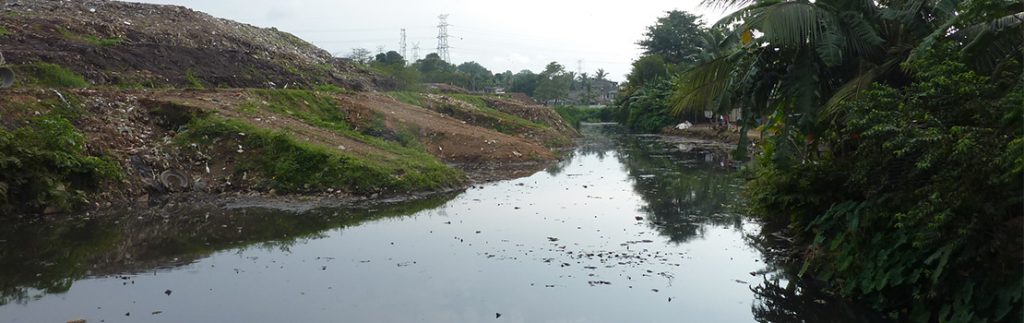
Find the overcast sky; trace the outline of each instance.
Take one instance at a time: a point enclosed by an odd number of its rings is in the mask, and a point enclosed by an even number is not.
[[[311,0],[143,0],[143,2],[181,5],[219,17],[264,27],[274,27],[294,34],[340,56],[346,56],[355,48],[365,48],[375,52],[381,45],[387,50],[399,50],[401,27],[407,30],[408,56],[413,56],[413,45],[419,43],[419,58],[437,50],[438,14],[449,14],[450,54],[454,62],[476,61],[495,72],[529,70],[539,73],[550,61],[558,61],[574,72],[578,69],[578,61],[582,60],[583,70],[592,74],[597,68],[604,68],[613,80],[621,81],[640,51],[636,44],[647,27],[666,11],[676,9],[704,15],[706,21],[713,21],[724,14],[720,10],[701,7],[698,0],[642,0],[620,1],[566,0],[438,0],[434,1],[392,0],[348,1]]]

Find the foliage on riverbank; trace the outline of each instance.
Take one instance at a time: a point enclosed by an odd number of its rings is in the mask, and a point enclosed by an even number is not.
[[[553,108],[567,123],[578,130],[581,122],[610,122],[614,121],[614,110],[611,108],[593,108],[573,106],[557,106]]]
[[[86,192],[97,188],[103,181],[117,179],[122,176],[120,168],[115,162],[90,154],[86,151],[84,135],[77,130],[69,118],[76,113],[71,105],[75,98],[70,98],[63,102],[54,100],[30,104],[22,107],[7,107],[4,113],[10,116],[19,112],[49,110],[49,105],[56,108],[36,117],[30,118],[22,125],[11,130],[0,127],[0,214],[42,211],[47,208],[60,211],[67,210],[86,202]]]
[[[1012,321],[1024,316],[1024,257],[1020,250],[1024,228],[1022,114],[1024,95],[1021,60],[1024,49],[1024,7],[1019,2],[998,0],[954,1],[750,1],[714,0],[707,3],[740,6],[711,29],[708,55],[674,78],[674,112],[739,110],[742,116],[738,156],[743,154],[747,130],[758,125],[765,130],[757,178],[750,186],[751,203],[767,221],[788,224],[804,259],[802,274],[821,279],[840,295],[864,301],[899,321],[930,322],[975,322]]]
[[[979,75],[954,60],[929,60],[918,66],[924,70],[914,83],[904,88],[877,85],[859,99],[842,105],[842,112],[819,138],[826,148],[798,159],[779,141],[797,141],[801,138],[783,137],[768,143],[757,178],[750,186],[753,205],[770,220],[789,221],[791,229],[807,244],[802,272],[827,281],[841,295],[863,299],[892,316],[922,322],[934,320],[958,322],[1001,321],[1022,317],[1021,299],[1024,274],[1020,249],[1024,192],[1024,144],[1021,124],[1024,113],[1024,84],[1017,73],[995,81]]]

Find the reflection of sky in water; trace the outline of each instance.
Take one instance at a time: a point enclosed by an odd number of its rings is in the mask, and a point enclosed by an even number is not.
[[[757,251],[746,245],[743,235],[759,228],[736,214],[738,182],[720,167],[726,154],[699,143],[664,142],[653,137],[612,138],[591,133],[576,152],[548,170],[527,178],[489,184],[469,190],[446,202],[436,201],[398,211],[383,209],[369,212],[378,216],[365,222],[343,210],[317,210],[301,214],[252,210],[248,216],[234,211],[135,236],[142,229],[122,224],[110,242],[92,242],[106,247],[75,251],[84,265],[60,264],[70,269],[60,271],[44,265],[25,265],[19,273],[0,271],[5,290],[34,279],[26,271],[37,270],[75,282],[67,292],[48,294],[29,289],[29,298],[0,307],[0,322],[61,322],[82,317],[90,322],[219,322],[345,321],[360,322],[475,322],[497,320],[503,322],[753,322],[751,284],[761,283],[747,273],[765,268]],[[152,266],[136,257],[130,275],[77,279],[114,271],[139,246],[146,246]],[[5,260],[18,242],[6,241],[0,248]],[[180,258],[178,266],[152,270]],[[37,286],[46,285],[36,281],[20,285]]]

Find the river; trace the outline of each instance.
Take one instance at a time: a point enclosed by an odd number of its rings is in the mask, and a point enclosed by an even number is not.
[[[623,135],[614,125],[584,123],[580,145],[561,162],[532,176],[476,186],[463,192],[394,205],[356,208],[279,209],[262,207],[190,208],[183,206],[111,219],[80,219],[55,222],[21,220],[0,227],[0,322],[64,322],[78,318],[93,322],[747,322],[760,321],[863,321],[862,315],[848,306],[790,284],[785,272],[771,264],[758,246],[761,225],[745,216],[741,187],[744,180],[732,172],[727,158],[730,146],[712,142],[667,137]]]

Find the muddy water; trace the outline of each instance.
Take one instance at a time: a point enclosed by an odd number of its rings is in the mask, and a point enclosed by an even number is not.
[[[703,141],[620,135],[612,125],[585,125],[581,146],[560,163],[530,177],[478,186],[461,193],[399,205],[340,209],[279,210],[263,208],[174,208],[157,213],[132,214],[117,221],[88,219],[51,223],[20,223],[1,226],[0,235],[0,322],[63,322],[77,318],[93,322],[726,322],[809,320],[850,320],[858,315],[811,293],[786,289],[785,274],[766,263],[753,238],[761,227],[742,216],[741,180],[729,171],[728,146]]]

